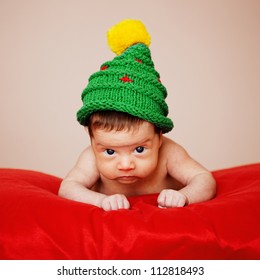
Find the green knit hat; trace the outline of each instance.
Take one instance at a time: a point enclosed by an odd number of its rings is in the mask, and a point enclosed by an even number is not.
[[[169,132],[173,127],[173,122],[167,117],[168,113],[168,107],[165,101],[167,94],[166,88],[161,83],[159,74],[154,68],[149,47],[150,41],[150,37],[146,30],[144,25],[138,20],[130,20],[128,19],[120,22],[108,31],[108,43],[111,49],[118,55],[111,61],[102,64],[99,71],[90,76],[88,85],[82,93],[82,97],[83,105],[77,113],[77,119],[81,125],[87,126],[91,114],[97,111],[110,110],[124,112],[147,121],[162,129],[163,133]]]

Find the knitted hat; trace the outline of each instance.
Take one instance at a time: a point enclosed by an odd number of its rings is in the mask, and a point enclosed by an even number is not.
[[[108,43],[113,52],[118,55],[111,61],[106,62],[102,64],[100,70],[90,76],[88,85],[82,93],[82,97],[83,105],[77,113],[77,118],[80,124],[87,126],[90,115],[96,111],[109,110],[124,112],[147,121],[162,129],[163,133],[169,132],[173,127],[171,119],[167,118],[168,112],[168,107],[165,101],[167,94],[166,88],[161,83],[159,74],[154,68],[149,47],[150,43],[150,37],[146,30],[144,25],[140,21],[127,19],[122,21],[113,27],[108,32]]]

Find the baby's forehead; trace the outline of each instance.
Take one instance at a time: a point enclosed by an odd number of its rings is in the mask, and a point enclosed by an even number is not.
[[[155,125],[144,120],[141,120],[141,119],[137,122],[123,122],[119,123],[115,122],[116,123],[106,122],[101,122],[97,125],[95,125],[93,126],[93,130],[102,130],[108,132],[114,133],[121,132],[128,132],[134,134],[138,133],[141,130],[148,130],[152,129],[155,130]]]
[[[146,142],[151,141],[154,137],[155,133],[154,126],[148,123],[143,123],[130,129],[128,128],[119,131],[115,129],[111,130],[101,129],[103,128],[98,128],[94,129],[93,133],[93,137],[96,143],[106,146],[107,145],[124,146],[139,145]]]

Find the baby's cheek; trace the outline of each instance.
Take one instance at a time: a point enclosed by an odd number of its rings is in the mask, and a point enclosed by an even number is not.
[[[100,173],[104,175],[106,177],[111,177],[111,176],[114,172],[113,173],[114,169],[112,165],[113,164],[109,164],[105,162],[99,162],[97,165],[97,167]]]
[[[117,174],[117,169],[116,165],[115,165],[111,163],[104,163],[106,164],[102,164],[99,169],[99,172],[105,176],[107,178],[112,180],[116,178]]]
[[[154,172],[155,172],[157,164],[152,161],[146,161],[142,162],[142,163],[138,165],[138,173],[139,173],[141,177],[146,177],[150,175]]]

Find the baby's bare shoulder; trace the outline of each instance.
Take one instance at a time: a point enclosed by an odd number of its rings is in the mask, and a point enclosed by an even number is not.
[[[164,137],[163,142],[162,149],[163,157],[166,158],[165,163],[166,161],[166,166],[168,174],[169,174],[183,184],[189,181],[195,175],[200,173],[207,172],[207,171],[204,167],[191,157],[188,153],[183,147],[172,140],[168,138]]]
[[[97,171],[95,157],[91,146],[90,146],[86,148],[85,148],[80,155],[75,165],[72,169],[68,174],[65,179],[69,179],[77,181],[84,182],[95,181],[99,176],[98,169]]]
[[[160,154],[161,152],[160,158],[165,162],[167,167],[173,169],[171,168],[176,168],[177,165],[180,166],[184,164],[189,162],[190,164],[193,160],[187,152],[181,145],[170,139],[166,137],[163,137],[163,139]]]
[[[183,147],[171,139],[164,136],[163,136],[162,140],[162,144],[161,149],[164,155],[173,155],[173,153],[176,157],[176,155],[184,153],[185,151]]]
[[[91,171],[90,170],[94,172],[94,171],[97,172],[96,161],[96,159],[93,150],[91,146],[88,146],[88,147],[84,149],[82,153],[81,153],[77,162],[76,165],[77,166],[83,170],[84,170],[87,172]]]
[[[87,147],[82,151],[81,155],[80,153],[79,161],[83,160],[84,162],[84,160],[95,159],[94,153],[92,148],[91,145]]]

